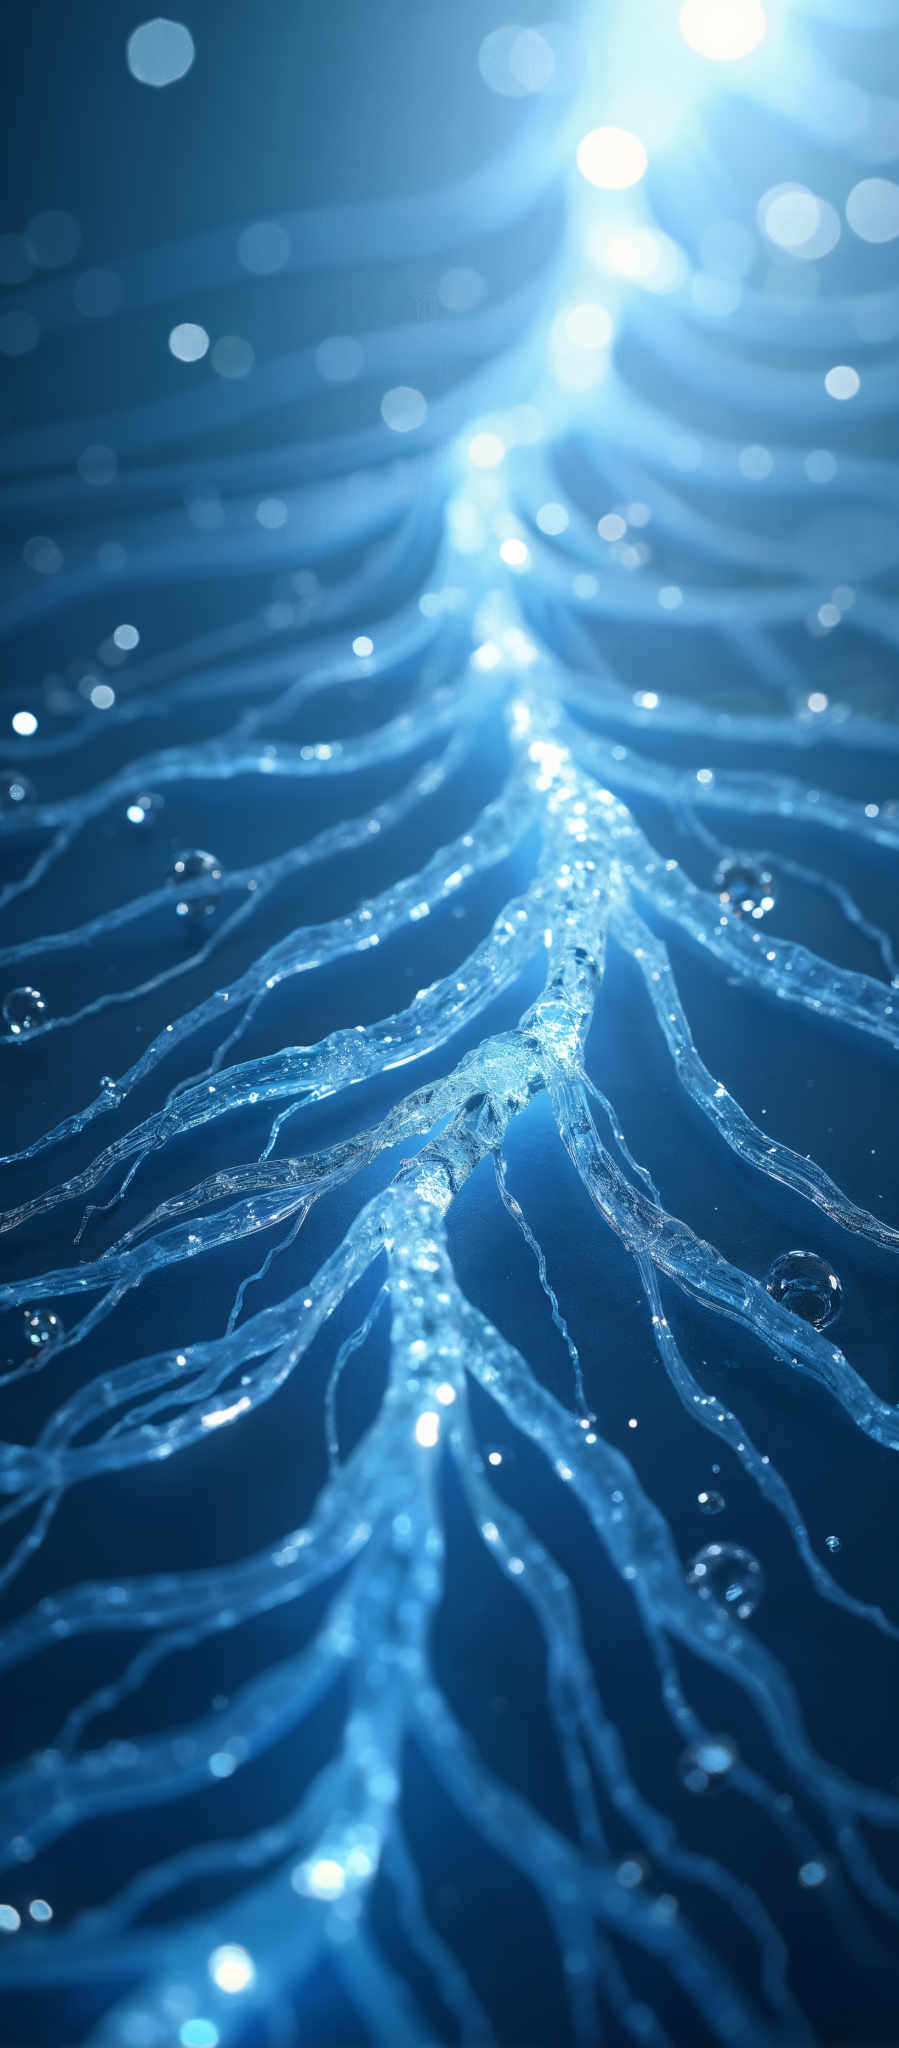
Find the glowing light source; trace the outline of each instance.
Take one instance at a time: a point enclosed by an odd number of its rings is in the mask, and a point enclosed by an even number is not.
[[[38,730],[38,719],[31,711],[21,710],[14,713],[11,720],[12,729],[21,737],[30,737]]]
[[[610,341],[613,333],[613,323],[611,315],[605,307],[596,303],[590,302],[573,306],[564,317],[564,328],[567,338],[577,347],[591,349],[603,347]]]
[[[220,2038],[218,2030],[213,2021],[205,2017],[198,2016],[184,2020],[179,2031],[179,2040],[183,2048],[217,2048]]]
[[[300,1865],[292,1873],[291,1882],[294,1889],[325,1900],[335,1900],[344,1892],[346,1884],[346,1874],[342,1864],[332,1857],[322,1857]]]
[[[247,1411],[251,1405],[249,1396],[244,1395],[230,1405],[206,1413],[201,1419],[201,1426],[205,1429],[217,1428],[232,1421],[239,1415]]]
[[[639,182],[645,173],[648,163],[647,153],[641,140],[630,131],[614,126],[602,126],[588,132],[577,146],[577,167],[588,183],[607,190],[623,190]]]
[[[486,672],[498,666],[502,658],[500,649],[495,642],[488,641],[481,644],[474,652],[472,656],[472,665],[480,671]]]
[[[251,1987],[256,1975],[254,1963],[248,1951],[239,1944],[227,1943],[215,1949],[209,1959],[209,1974],[219,1989],[229,1994],[237,1994]]]
[[[682,250],[666,235],[648,227],[613,233],[600,252],[600,260],[615,273],[662,293],[676,289],[685,275],[686,265]]]
[[[529,559],[529,551],[524,541],[515,537],[510,537],[503,541],[500,550],[500,556],[506,565],[517,570],[522,570],[527,566]]]
[[[766,12],[760,0],[685,0],[679,15],[680,32],[690,48],[703,57],[716,62],[729,62],[739,60],[757,49],[765,37],[768,25]]]
[[[468,445],[468,455],[471,462],[477,467],[489,469],[497,466],[503,461],[506,452],[505,445],[499,435],[490,431],[481,431],[474,435]]]
[[[440,1428],[440,1416],[436,1411],[426,1410],[421,1413],[417,1419],[414,1432],[416,1441],[424,1448],[434,1448],[439,1440]]]

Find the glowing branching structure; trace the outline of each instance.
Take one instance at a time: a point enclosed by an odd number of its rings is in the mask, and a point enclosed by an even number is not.
[[[325,1956],[368,2039],[486,2043],[502,2026],[433,1914],[404,1804],[410,1751],[489,1854],[527,1881],[559,1946],[573,2038],[759,2044],[808,2040],[776,1914],[727,1853],[710,1854],[642,1783],[585,1634],[584,1590],[544,1536],[494,1439],[520,1444],[548,1497],[577,1509],[580,1551],[610,1573],[656,1668],[659,1723],[675,1736],[689,1793],[726,1781],[733,1812],[753,1813],[852,1952],[868,1954],[899,1908],[878,1852],[899,1802],[819,1754],[787,1669],[751,1628],[761,1568],[740,1545],[707,1545],[688,1569],[665,1515],[604,1423],[605,1382],[515,1189],[514,1134],[531,1128],[626,1254],[664,1387],[781,1521],[821,1614],[894,1642],[898,1623],[837,1573],[788,1484],[706,1363],[717,1330],[820,1386],[873,1446],[899,1449],[899,1407],[865,1383],[835,1333],[841,1240],[885,1267],[898,1231],[754,1118],[704,1060],[679,986],[701,960],[710,983],[875,1057],[899,1044],[895,959],[864,890],[899,842],[899,813],[843,767],[895,756],[899,727],[859,661],[836,704],[808,681],[835,628],[895,649],[898,618],[876,542],[897,481],[855,429],[878,419],[894,359],[864,365],[846,429],[824,375],[872,345],[899,330],[890,294],[814,299],[706,263],[714,102],[657,186],[665,223],[588,188],[573,166],[582,105],[453,192],[288,223],[295,267],[429,260],[565,200],[549,266],[507,297],[257,366],[252,376],[49,433],[22,430],[4,451],[56,533],[5,615],[22,626],[106,590],[118,567],[83,531],[91,485],[47,474],[89,442],[118,448],[117,504],[132,588],[258,573],[284,577],[270,603],[116,675],[79,713],[8,745],[3,958],[13,1079],[48,1048],[58,1056],[53,1124],[12,1155],[3,1227],[28,1276],[5,1284],[8,1404],[25,1391],[30,1432],[0,1446],[7,1589],[29,1585],[72,1489],[172,1474],[258,1432],[226,1483],[264,1492],[264,1435],[309,1375],[296,1522],[230,1561],[121,1574],[119,1566],[15,1604],[0,1636],[4,1673],[49,1654],[52,1679],[85,1638],[101,1663],[50,1742],[0,1780],[3,1851],[11,1872],[45,1868],[61,1839],[159,1807],[166,1824],[94,1909],[16,1932],[2,1954],[10,1994],[41,1980],[111,2048],[237,2043],[253,2019],[283,2042]],[[536,1624],[570,1825],[495,1766],[451,1704],[430,1648],[452,1568],[444,1534],[447,1485],[458,1490],[482,1555]],[[658,1110],[679,1098],[734,1171],[804,1219],[803,1255],[752,1273],[671,1208],[603,1085],[621,973],[667,1064]],[[557,1389],[464,1288],[453,1233],[456,1210],[492,1174],[495,1215],[521,1234],[568,1365]],[[319,392],[326,377],[358,378],[375,403],[356,431],[204,456],[200,501],[189,436],[265,420]],[[197,853],[160,867],[158,815],[224,787],[243,808],[242,862]],[[140,885],[124,898],[113,863],[100,862],[98,905],[61,930],[52,910],[59,877],[108,819],[139,840]],[[123,273],[127,304],[173,303],[186,280],[212,288],[232,275],[232,239],[211,237]],[[819,118],[807,74],[816,38],[797,13],[789,48],[740,79],[764,112]],[[234,1792],[329,1702],[329,1738],[263,1821]],[[172,1665],[202,1667],[232,1636],[238,1647],[224,1699],[182,1713],[157,1686]],[[792,882],[826,905],[834,961],[779,932],[776,897]],[[114,1068],[87,1102],[65,1103],[65,1046],[86,1026]],[[307,987],[344,972],[317,1043],[302,1040]],[[287,791],[295,830],[258,859],[261,818]],[[679,636],[726,651],[727,675],[696,681]],[[740,1743],[703,1712],[710,1677],[734,1703]],[[368,1365],[376,1399],[347,1419],[343,1390]],[[792,829],[821,845],[820,871],[789,854]],[[375,968],[398,996],[384,1015],[364,990]],[[180,1304],[195,1336],[153,1347]],[[444,303],[474,298],[471,269],[455,268]],[[47,328],[69,317],[62,290],[43,286]],[[812,787],[798,772],[813,746],[832,775]],[[846,567],[854,509],[864,523],[853,587]],[[653,673],[632,674],[642,628]],[[706,1335],[679,1334],[686,1304]],[[703,1899],[725,1917],[710,1937]]]

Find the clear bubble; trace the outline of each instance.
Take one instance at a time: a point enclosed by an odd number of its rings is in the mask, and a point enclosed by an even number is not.
[[[195,53],[193,38],[185,25],[166,18],[156,17],[143,23],[132,32],[127,41],[126,58],[129,71],[138,82],[156,88],[162,88],[183,78],[193,64]]]
[[[850,401],[860,390],[860,377],[854,366],[841,364],[834,366],[827,371],[824,381],[829,396],[841,402]]]
[[[738,1760],[738,1748],[730,1736],[717,1734],[700,1737],[686,1748],[679,1759],[678,1768],[681,1781],[690,1792],[699,1795],[721,1790]]]
[[[185,321],[175,325],[170,332],[168,340],[169,350],[176,359],[186,363],[191,363],[201,360],[207,354],[210,344],[210,338],[205,328],[194,322]]]
[[[687,1583],[696,1590],[701,1598],[722,1608],[742,1621],[751,1617],[764,1595],[765,1585],[763,1572],[758,1562],[750,1552],[738,1545],[713,1543],[700,1550],[687,1567]]]
[[[764,194],[758,205],[757,214],[761,230],[775,246],[795,257],[814,260],[829,254],[839,240],[841,229],[838,213],[828,201],[818,197],[805,186],[787,183],[774,187]]]
[[[831,1553],[835,1554],[841,1550],[841,1542],[838,1536],[832,1534],[827,1536],[825,1540],[826,1546]]]
[[[799,1250],[790,1250],[778,1256],[772,1263],[765,1277],[764,1285],[771,1298],[819,1330],[828,1326],[838,1314],[841,1303],[841,1287],[839,1279],[825,1259],[815,1253]]]
[[[762,864],[735,854],[722,859],[715,872],[715,886],[721,902],[733,915],[750,917],[757,922],[774,907],[775,899],[773,876],[770,870]]]
[[[184,852],[177,856],[167,877],[167,884],[179,890],[189,885],[201,882],[207,885],[205,892],[196,896],[180,898],[176,904],[176,912],[179,917],[209,917],[215,914],[217,905],[213,899],[222,883],[224,871],[216,856],[206,851],[197,849]]]
[[[414,431],[422,425],[427,415],[427,402],[422,393],[413,387],[398,386],[386,391],[381,402],[381,414],[387,426],[394,432],[403,433]]]
[[[139,792],[127,805],[125,815],[128,822],[136,826],[147,826],[157,821],[164,807],[164,800],[161,795],[151,792]]]
[[[547,38],[536,29],[511,24],[492,31],[482,40],[478,55],[478,66],[484,81],[491,90],[504,97],[522,97],[544,90],[551,80],[555,70],[555,54]]]
[[[9,991],[2,1004],[2,1014],[11,1034],[16,1037],[24,1036],[38,1025],[46,1020],[46,1003],[40,992],[31,986],[25,985]]]
[[[14,769],[0,770],[0,813],[14,812],[35,802],[36,792],[29,778]]]
[[[846,205],[846,216],[852,230],[861,239],[873,244],[881,244],[899,237],[899,186],[891,179],[875,177],[861,181],[850,190]]]
[[[717,1515],[725,1510],[726,1504],[723,1494],[713,1489],[700,1491],[697,1497],[697,1503],[701,1513],[707,1516]]]
[[[26,1349],[29,1355],[38,1354],[47,1346],[61,1339],[64,1333],[64,1327],[59,1317],[51,1310],[40,1308],[28,1308],[23,1313],[22,1323]]]

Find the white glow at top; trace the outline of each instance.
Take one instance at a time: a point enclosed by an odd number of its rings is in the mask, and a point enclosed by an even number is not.
[[[648,161],[646,150],[639,137],[627,130],[610,125],[591,130],[582,139],[577,148],[577,164],[582,175],[592,185],[609,190],[623,190],[637,183],[646,172]]]
[[[679,15],[680,32],[689,47],[701,56],[716,62],[729,62],[739,60],[757,49],[764,39],[768,25],[766,12],[760,0],[685,0]]]

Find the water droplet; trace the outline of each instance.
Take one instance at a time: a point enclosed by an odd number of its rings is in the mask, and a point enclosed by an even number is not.
[[[3,1001],[2,1014],[11,1034],[16,1037],[24,1036],[40,1023],[46,1021],[46,1003],[40,992],[32,987],[23,986],[11,990]]]
[[[697,1591],[700,1597],[723,1608],[741,1620],[747,1620],[756,1609],[765,1592],[764,1575],[758,1562],[749,1551],[737,1545],[712,1543],[700,1550],[690,1563],[687,1573],[687,1583]]]
[[[680,1776],[685,1788],[698,1796],[721,1789],[738,1759],[738,1748],[728,1735],[707,1735],[693,1741],[680,1756],[678,1767]]]
[[[0,812],[13,812],[35,801],[35,788],[28,778],[15,769],[2,769],[0,773]]]
[[[830,1552],[835,1554],[841,1550],[841,1540],[835,1534],[827,1535],[825,1540],[826,1546]]]
[[[41,1308],[25,1309],[23,1316],[23,1330],[28,1353],[32,1356],[42,1351],[44,1347],[59,1340],[64,1333],[62,1321],[53,1311]]]
[[[775,898],[773,876],[770,870],[760,863],[736,855],[727,857],[720,862],[715,873],[715,885],[721,902],[733,914],[758,921],[774,907]]]
[[[697,1497],[697,1503],[701,1512],[708,1516],[717,1515],[725,1509],[726,1503],[720,1492],[711,1489],[700,1491]]]
[[[149,792],[141,792],[130,801],[126,808],[125,814],[127,821],[136,826],[146,826],[157,821],[164,807],[164,800],[161,795]]]
[[[828,1262],[817,1254],[800,1250],[791,1250],[778,1256],[770,1266],[764,1283],[770,1297],[820,1331],[835,1319],[841,1305],[841,1284]]]
[[[177,855],[166,879],[169,886],[180,889],[203,881],[207,886],[205,892],[192,897],[179,898],[175,910],[180,917],[208,917],[214,914],[217,906],[214,898],[223,879],[223,868],[215,855],[202,850],[190,850]]]

